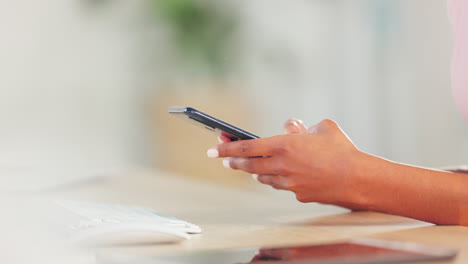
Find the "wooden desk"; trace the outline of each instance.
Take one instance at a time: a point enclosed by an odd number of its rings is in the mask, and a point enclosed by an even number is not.
[[[402,217],[371,212],[352,212],[338,207],[321,205],[313,203],[303,204],[296,201],[291,193],[269,190],[268,186],[243,190],[233,189],[200,183],[162,172],[140,172],[106,179],[62,190],[28,196],[36,201],[41,200],[62,199],[142,205],[151,207],[162,212],[176,216],[201,226],[204,231],[201,235],[194,235],[192,239],[178,244],[128,246],[99,248],[96,253],[101,256],[116,254],[128,256],[151,256],[163,253],[187,251],[202,249],[275,246],[320,243],[360,237],[373,237],[405,241],[422,242],[428,244],[460,248],[460,255],[455,261],[442,263],[468,263],[468,228],[453,226],[433,226],[426,223]]]

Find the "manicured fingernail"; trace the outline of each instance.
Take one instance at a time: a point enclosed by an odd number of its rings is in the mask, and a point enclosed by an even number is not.
[[[224,167],[227,168],[231,168],[230,165],[229,159],[223,159],[223,161],[222,162]]]
[[[258,181],[258,176],[260,175],[256,174],[252,174],[252,178],[256,181]]]
[[[217,149],[216,148],[212,148],[207,151],[207,156],[211,158],[214,158],[219,157],[219,153]]]
[[[224,143],[222,139],[219,137],[217,138],[219,143],[221,144]]]

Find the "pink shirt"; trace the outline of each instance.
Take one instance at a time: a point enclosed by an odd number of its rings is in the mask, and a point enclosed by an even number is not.
[[[448,8],[451,21],[453,26],[454,42],[454,52],[452,64],[452,85],[454,98],[457,105],[465,120],[468,122],[468,0],[448,0]]]

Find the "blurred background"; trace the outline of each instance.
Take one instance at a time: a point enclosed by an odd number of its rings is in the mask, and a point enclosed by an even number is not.
[[[218,143],[215,136],[167,115],[167,107],[173,105],[191,105],[264,137],[282,133],[282,122],[291,117],[301,118],[308,126],[327,118],[335,119],[362,150],[397,161],[431,167],[468,163],[468,128],[456,110],[451,97],[450,80],[451,37],[445,0],[297,0],[293,1],[247,0],[44,0],[39,1],[0,1],[0,167],[4,180],[10,183],[14,178],[31,180],[31,176],[43,184],[78,180],[96,173],[108,173],[136,168],[156,168],[211,182],[244,188],[252,185],[249,175],[225,170],[219,162],[206,159],[206,149]]]

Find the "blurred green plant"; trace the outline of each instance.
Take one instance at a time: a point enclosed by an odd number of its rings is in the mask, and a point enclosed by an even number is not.
[[[110,0],[86,0],[83,2],[89,6],[95,7],[100,6],[102,6],[112,1]]]
[[[236,16],[229,10],[221,9],[220,0],[150,0],[153,12],[157,17],[162,19],[171,30],[173,34],[173,41],[179,61],[184,64],[188,63],[196,67],[204,67],[210,73],[218,75],[222,75],[227,73],[231,63],[228,58],[231,52],[233,36],[236,28]]]
[[[228,74],[233,63],[232,59],[236,57],[234,53],[233,37],[236,30],[237,20],[236,13],[221,0],[145,0],[144,7],[148,7],[149,14],[154,19],[155,23],[164,23],[169,30],[172,38],[169,44],[171,51],[175,56],[176,68],[181,71],[186,70],[193,73],[206,74],[210,74],[219,78]],[[88,7],[95,8],[102,8],[117,1],[115,0],[82,0]]]

